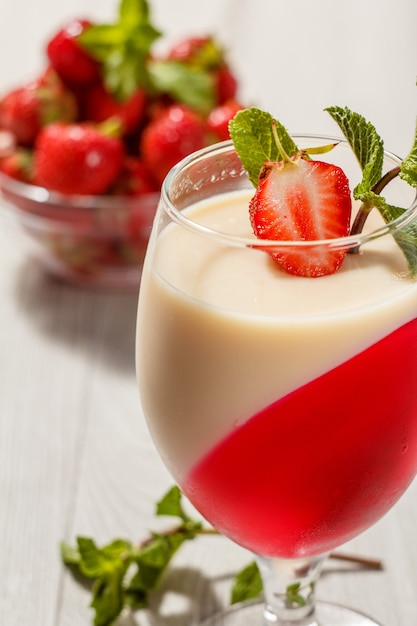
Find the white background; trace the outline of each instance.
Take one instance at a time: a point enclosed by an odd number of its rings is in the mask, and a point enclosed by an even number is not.
[[[210,0],[204,3],[193,0],[153,0],[151,6],[154,22],[165,34],[164,43],[184,35],[211,32],[216,34],[227,48],[231,60],[241,82],[241,95],[246,104],[253,104],[269,110],[291,131],[308,132],[326,131],[337,133],[337,129],[323,109],[330,105],[348,106],[372,121],[385,141],[386,148],[404,156],[410,148],[415,128],[417,96],[416,78],[417,72],[417,2],[413,0],[351,0],[344,2],[337,0]],[[117,2],[113,0],[0,0],[0,91],[31,76],[43,67],[45,42],[69,17],[88,17],[95,21],[111,21],[117,13]]]

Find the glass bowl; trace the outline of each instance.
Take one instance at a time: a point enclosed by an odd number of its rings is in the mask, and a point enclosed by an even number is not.
[[[0,192],[4,201],[0,211],[15,223],[30,243],[30,252],[35,254],[44,268],[53,275],[77,285],[83,286],[133,289],[138,287],[141,275],[142,265],[160,193],[150,193],[139,195],[65,196],[41,187],[23,183],[0,172]]]

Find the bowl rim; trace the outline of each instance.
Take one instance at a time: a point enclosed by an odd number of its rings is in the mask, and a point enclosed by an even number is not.
[[[0,192],[4,199],[13,203],[13,196],[22,201],[26,201],[31,202],[35,205],[53,207],[62,207],[68,209],[88,210],[103,209],[114,209],[116,205],[119,206],[127,205],[131,206],[142,203],[157,203],[160,195],[160,191],[150,192],[139,194],[103,194],[101,195],[65,194],[36,185],[19,180],[8,175],[0,171]],[[20,205],[19,209],[25,212]]]

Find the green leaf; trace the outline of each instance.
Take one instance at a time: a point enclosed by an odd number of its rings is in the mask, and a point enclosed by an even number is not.
[[[124,604],[129,607],[133,610],[137,610],[145,608],[148,606],[148,598],[149,594],[148,589],[144,589],[139,579],[139,571],[131,578],[128,585],[124,588]]]
[[[272,122],[275,121],[278,135],[283,149],[289,157],[297,152],[297,147],[285,128],[268,113],[254,107],[238,112],[229,124],[229,130],[232,141],[252,184],[256,187],[258,183],[258,177],[263,165],[267,161],[278,161],[282,159],[275,141],[272,130]]]
[[[384,145],[374,126],[358,113],[353,112],[347,107],[343,108],[334,106],[325,109],[336,122],[350,145],[359,163],[362,170],[362,180],[356,187],[353,193],[354,197],[358,198],[361,194],[371,190],[375,184],[379,181],[382,175],[382,170],[384,155]]]
[[[301,584],[302,583],[298,582],[291,585],[288,585],[286,589],[286,599],[289,605],[293,605],[303,607],[301,606],[305,606],[306,602],[305,598],[299,593],[301,588]]]
[[[123,540],[116,540],[102,548],[98,548],[92,539],[84,537],[78,537],[77,542],[80,555],[80,571],[87,577],[92,578],[96,578],[113,573],[117,569],[126,562],[132,551],[132,547],[131,543]]]
[[[65,542],[61,542],[60,546],[61,556],[64,564],[68,566],[75,567],[79,567],[81,562],[81,558],[80,551],[75,547],[71,546]]]
[[[188,521],[189,519],[182,506],[182,494],[178,486],[174,485],[168,491],[156,504],[156,515],[161,516],[171,516],[178,517],[184,521]]]
[[[108,57],[112,49],[122,46],[125,39],[125,31],[117,24],[96,24],[98,25],[93,25],[81,33],[78,38],[78,41],[97,61],[102,62]]]
[[[401,249],[407,261],[411,277],[417,277],[417,219],[398,230],[393,232],[393,237]],[[384,198],[370,191],[368,194],[364,194],[362,198],[364,202],[377,208],[386,223],[389,223],[405,214],[406,209],[394,206],[388,204]]]
[[[416,126],[414,140],[412,147],[407,157],[403,161],[400,168],[400,177],[410,185],[413,187],[417,187],[417,124]]]
[[[213,75],[206,70],[199,67],[191,66],[186,65],[177,61],[163,60],[155,60],[148,63],[148,71],[151,84],[157,92],[170,95],[173,99],[203,114],[206,114],[214,107],[216,99],[215,86]]]
[[[185,533],[177,532],[176,533],[165,535],[155,533],[153,539],[141,550],[136,559],[141,563],[157,568],[164,568],[177,550],[186,538],[184,534]]]
[[[363,171],[362,181],[356,187],[353,193],[355,198],[361,200],[363,204],[361,211],[369,212],[372,207],[376,207],[387,224],[403,214],[406,209],[389,205],[383,197],[373,192],[381,181],[384,152],[383,142],[372,124],[368,122],[360,115],[351,111],[347,108],[331,107],[326,109],[338,124],[352,148]],[[417,277],[417,225],[413,222],[392,235],[400,247],[407,260],[411,276]],[[415,187],[417,186],[417,127],[413,145],[408,156],[402,163],[399,169],[399,174],[406,182]]]
[[[94,623],[95,626],[108,626],[113,623],[115,619],[119,616],[123,608],[123,592],[122,583],[125,572],[125,568],[120,568],[113,572],[96,580],[93,587],[93,596],[90,606],[95,610]]]
[[[130,97],[137,88],[148,87],[149,81],[147,67],[148,58],[152,45],[161,35],[160,31],[155,28],[150,20],[149,4],[144,0],[121,0],[118,19],[114,24],[101,24],[93,25],[81,33],[78,40],[91,56],[102,64],[103,80],[108,90],[118,99],[124,100]]]
[[[248,565],[236,575],[232,589],[231,596],[231,603],[233,604],[256,598],[262,594],[263,588],[262,580],[256,562],[252,562]]]
[[[143,24],[149,23],[150,13],[149,3],[145,0],[121,0],[119,7],[119,23],[127,30],[133,30]]]

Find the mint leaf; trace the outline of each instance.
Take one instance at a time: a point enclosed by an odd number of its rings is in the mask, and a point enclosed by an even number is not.
[[[137,556],[137,560],[139,562],[155,568],[165,568],[167,564],[186,538],[186,536],[180,530],[166,536],[155,532],[153,540],[144,547]]]
[[[80,558],[79,570],[85,577],[94,579],[91,606],[95,611],[94,626],[107,626],[113,622],[121,612],[124,603],[123,588],[123,581],[131,562],[132,546],[130,542],[118,539],[99,549],[92,539],[78,536],[77,541]]]
[[[156,504],[156,514],[159,516],[171,516],[178,517],[184,521],[188,521],[189,519],[184,510],[182,506],[182,494],[179,488],[176,485],[171,488],[168,491]]]
[[[381,177],[384,155],[384,145],[374,126],[358,113],[351,111],[348,107],[342,108],[334,106],[325,109],[336,122],[350,145],[362,169],[362,180],[354,189],[353,194],[356,199],[360,198],[361,194],[371,190]]]
[[[257,566],[256,562],[252,562],[236,575],[232,589],[231,596],[231,604],[241,602],[259,597],[262,593],[263,589],[263,585],[258,566]]]
[[[65,542],[62,542],[60,546],[61,552],[61,557],[65,565],[78,569],[80,565],[81,560],[81,556],[79,551],[77,547],[71,546]]]
[[[417,124],[416,126],[414,140],[412,147],[407,157],[403,161],[400,167],[400,177],[406,182],[413,187],[417,187]]]
[[[398,231],[393,231],[393,237],[401,249],[407,261],[411,276],[416,278],[417,274],[417,223],[415,220],[403,227]],[[384,198],[379,195],[370,192],[363,196],[364,203],[377,208],[387,224],[400,217],[405,213],[406,209],[398,207],[388,204]]]
[[[103,80],[108,90],[121,100],[129,98],[135,90],[141,87],[148,87],[149,81],[147,66],[149,52],[154,41],[160,37],[161,33],[151,24],[149,5],[146,0],[121,0],[118,18],[113,24],[101,24],[93,25],[81,33],[78,40],[91,56],[103,64]]]
[[[177,61],[154,60],[148,62],[148,70],[150,82],[154,90],[160,93],[169,95],[176,101],[182,103],[203,114],[207,114],[215,106],[216,98],[215,85],[213,75],[207,71],[199,67],[191,66],[186,65]]]
[[[289,157],[297,152],[297,147],[283,125],[273,118],[270,114],[254,107],[238,112],[229,124],[229,132],[235,148],[252,184],[257,187],[260,170],[266,161],[278,161],[282,159],[275,141],[272,130],[272,122],[275,121],[277,132],[283,149]]]
[[[150,24],[150,8],[147,0],[121,0],[119,7],[119,23],[123,26],[126,31],[135,31],[138,25]]]
[[[122,540],[116,540],[102,548],[98,548],[92,539],[84,537],[78,537],[77,542],[80,555],[80,571],[87,577],[94,578],[109,574],[116,570],[126,561],[132,550],[132,543]]]
[[[93,597],[90,605],[95,611],[94,626],[108,626],[113,623],[116,618],[120,615],[123,607],[123,600],[122,581],[125,573],[125,569],[120,568],[113,572],[96,580],[93,586]]]
[[[383,176],[382,171],[384,152],[383,142],[372,124],[368,122],[360,115],[351,111],[347,108],[331,107],[326,109],[338,124],[352,148],[358,160],[363,172],[362,181],[354,188],[353,196],[363,202],[354,223],[363,224],[371,208],[376,207],[387,224],[403,214],[406,209],[389,205],[383,197],[379,194],[388,183],[398,174],[410,185],[417,187],[417,127],[410,153],[397,169],[392,170]],[[405,256],[412,277],[417,277],[417,226],[414,222],[393,233],[393,236]]]
[[[286,599],[289,605],[293,605],[303,607],[301,606],[305,606],[306,602],[305,598],[300,594],[301,587],[301,583],[298,582],[291,585],[288,585],[286,589]]]

